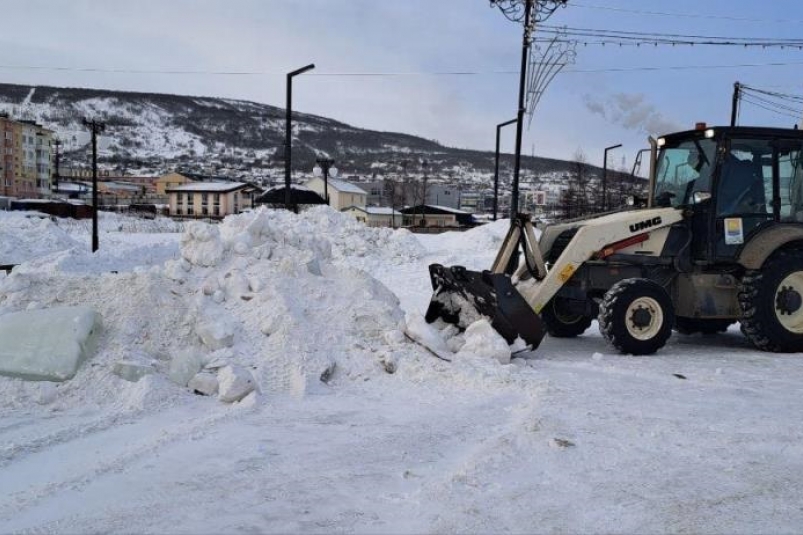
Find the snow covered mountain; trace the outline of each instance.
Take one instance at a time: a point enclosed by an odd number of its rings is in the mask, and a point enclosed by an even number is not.
[[[81,122],[85,116],[106,122],[109,147],[100,157],[101,164],[118,172],[157,174],[179,167],[185,170],[240,177],[263,178],[282,176],[285,109],[243,100],[85,89],[0,84],[0,113],[8,113],[12,118],[34,120],[55,131],[64,142],[65,166],[87,164],[86,150],[80,148],[86,131]],[[430,177],[453,181],[488,183],[494,164],[494,153],[450,148],[433,141],[407,134],[365,130],[319,116],[294,112],[293,168],[300,171],[311,169],[316,156],[324,155],[336,159],[338,167],[348,175],[366,177],[401,171],[405,165],[409,173],[421,173],[420,161],[427,160]],[[563,175],[569,168],[569,162],[524,156],[523,173]]]

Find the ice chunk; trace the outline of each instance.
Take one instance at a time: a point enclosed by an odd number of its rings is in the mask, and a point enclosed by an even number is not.
[[[112,372],[116,375],[125,380],[131,382],[136,382],[145,376],[153,373],[157,370],[152,365],[134,361],[126,360],[121,360],[114,364]]]
[[[183,350],[175,354],[171,359],[168,371],[168,377],[175,383],[181,386],[187,386],[189,382],[201,369],[205,363],[204,358],[197,352],[193,350]]]
[[[511,359],[511,353],[509,345],[506,341],[490,324],[487,320],[483,319],[470,324],[465,333],[465,343],[458,354],[458,357],[463,354],[471,354],[483,357],[494,358],[503,364],[509,364]]]
[[[194,376],[188,383],[188,387],[195,392],[208,396],[211,396],[217,394],[219,385],[217,376],[212,373],[202,371]]]
[[[406,322],[405,333],[412,339],[427,348],[441,358],[446,360],[450,360],[452,356],[452,352],[438,330],[432,325],[426,322],[425,318],[420,314],[413,312],[407,315]]]
[[[100,328],[100,315],[90,308],[82,306],[61,307],[20,312],[0,316],[0,374],[30,380],[63,381],[70,379],[75,375],[81,363],[93,353]]]
[[[227,347],[231,347],[234,343],[234,335],[235,327],[232,322],[221,318],[216,319],[210,319],[197,324],[195,330],[204,345],[213,351]]]
[[[230,403],[240,400],[251,392],[255,390],[256,386],[255,380],[249,371],[243,367],[232,365],[221,368],[218,373],[219,389],[218,399],[223,402]]]

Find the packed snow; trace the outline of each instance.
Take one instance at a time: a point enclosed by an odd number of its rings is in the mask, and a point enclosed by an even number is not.
[[[227,533],[244,531],[288,533],[561,532],[665,533],[797,532],[803,524],[802,490],[803,363],[798,355],[763,354],[752,349],[735,326],[723,335],[675,337],[654,357],[632,357],[615,354],[594,329],[575,339],[546,339],[535,352],[508,346],[483,319],[461,334],[449,326],[427,324],[421,319],[432,294],[426,265],[433,262],[488,268],[508,228],[505,220],[468,231],[416,236],[404,230],[371,229],[325,206],[299,214],[261,209],[230,217],[218,225],[138,220],[109,213],[100,218],[100,250],[91,254],[91,231],[87,223],[0,212],[0,264],[19,264],[8,276],[0,270],[0,326],[21,315],[76,308],[95,311],[103,327],[73,377],[50,382],[0,376],[0,532],[100,532]],[[51,341],[48,321],[32,320]],[[429,350],[410,340],[429,336]],[[9,333],[0,342],[10,347]]]

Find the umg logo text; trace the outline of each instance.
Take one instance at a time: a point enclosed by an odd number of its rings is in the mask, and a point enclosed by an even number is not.
[[[630,225],[629,228],[631,232],[638,232],[661,224],[662,220],[660,216],[658,216],[651,219],[646,220],[636,223]]]

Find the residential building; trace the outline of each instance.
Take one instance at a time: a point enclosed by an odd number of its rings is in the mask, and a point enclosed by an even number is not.
[[[482,193],[478,191],[463,191],[461,195],[459,209],[472,213],[482,213],[484,210],[483,200],[484,198]]]
[[[386,206],[390,203],[387,198],[386,185],[386,181],[382,180],[380,181],[351,181],[352,184],[367,192],[366,202],[366,206]]]
[[[156,194],[160,196],[167,196],[167,190],[170,189],[193,182],[194,180],[184,174],[177,172],[171,172],[156,179],[155,184]]]
[[[461,191],[459,187],[445,184],[435,184],[429,183],[426,189],[426,200],[425,204],[438,206],[442,206],[457,209],[461,209]]]
[[[368,193],[361,188],[351,183],[341,180],[329,178],[325,186],[323,178],[316,177],[305,183],[305,187],[317,193],[325,198],[325,189],[329,197],[329,205],[336,210],[340,211],[351,206],[366,207]]]
[[[0,115],[0,186],[0,193],[12,197],[35,198],[49,197],[51,193],[52,161],[52,140],[53,132],[32,121],[18,121],[11,119],[6,115]]]
[[[228,215],[240,213],[244,210],[252,207],[253,189],[249,184],[240,182],[195,182],[176,186],[166,189],[169,200],[169,214],[176,217],[205,218],[219,219]]]
[[[11,196],[14,182],[15,170],[15,123],[4,115],[0,115],[0,191],[5,196]]]
[[[401,212],[392,209],[388,207],[365,207],[351,206],[342,211],[352,216],[369,227],[388,227],[397,228],[402,226],[403,222],[403,216]]]
[[[413,227],[438,227],[442,228],[447,227],[454,228],[474,226],[477,222],[471,213],[465,211],[442,206],[426,205],[419,205],[399,210],[403,215],[403,225]]]

